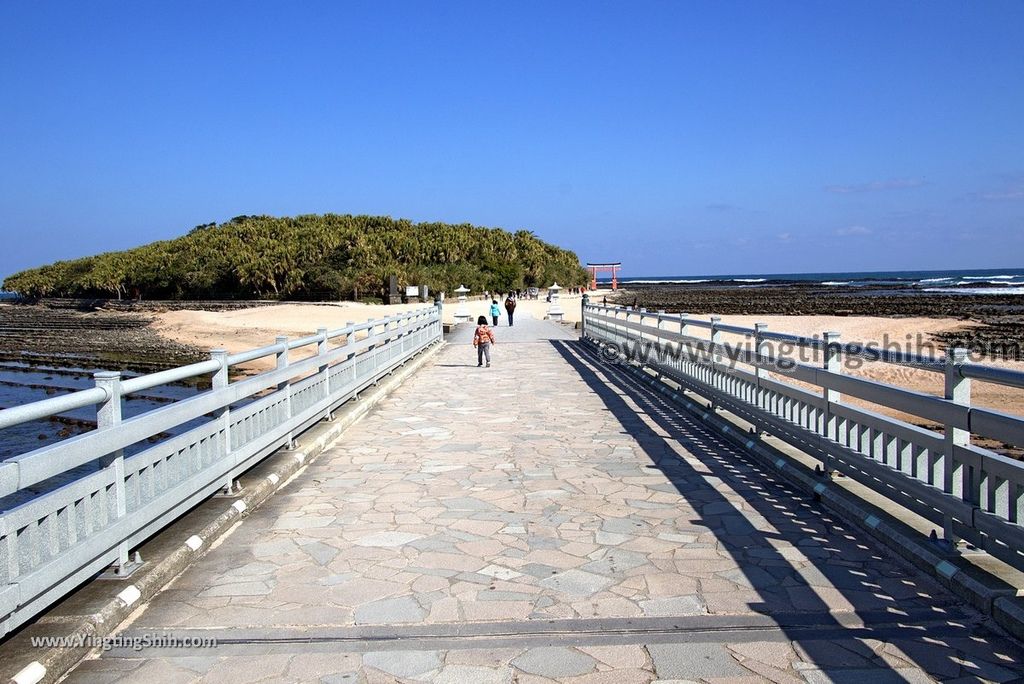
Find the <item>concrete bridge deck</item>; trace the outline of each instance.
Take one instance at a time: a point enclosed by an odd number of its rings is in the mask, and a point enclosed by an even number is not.
[[[778,481],[686,414],[588,353],[564,327],[522,317],[514,328],[498,326],[493,368],[477,368],[467,326],[455,333],[435,362],[414,376],[139,613],[121,634],[217,637],[217,649],[114,649],[80,665],[67,681],[530,682],[630,683],[669,680],[809,682],[846,681],[1012,680],[1024,674],[1020,644],[999,635],[988,620],[851,529],[823,508]]]

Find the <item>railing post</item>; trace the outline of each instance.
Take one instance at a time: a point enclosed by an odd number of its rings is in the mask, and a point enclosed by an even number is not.
[[[768,329],[768,325],[764,323],[755,323],[754,326],[755,333],[754,337],[755,341],[754,351],[755,355],[755,364],[754,368],[755,382],[755,405],[760,409],[764,408],[763,392],[761,383],[764,372],[761,366],[763,361],[762,356],[765,350],[766,342],[763,337],[763,333]],[[755,426],[755,434],[760,436],[763,432],[760,426]]]
[[[710,316],[710,323],[711,366],[710,383],[715,389],[720,389],[717,376],[717,366],[721,358],[718,353],[717,347],[721,342],[721,333],[717,327],[721,320],[721,316]],[[716,410],[718,406],[717,399],[712,398],[711,405],[712,410]]]
[[[721,331],[717,328],[722,318],[719,316],[710,316],[710,341],[713,353],[712,356],[712,361],[713,365],[719,361],[719,356],[717,352],[717,347],[721,342]]]
[[[276,353],[276,367],[278,370],[287,368],[289,364],[289,359],[288,340],[287,336],[278,336],[274,339],[276,344],[284,348]],[[278,384],[278,390],[283,391],[285,398],[285,405],[286,421],[290,421],[293,416],[291,402],[291,385],[290,378]],[[287,448],[295,448],[293,431],[289,431],[287,438]]]
[[[823,332],[823,369],[832,373],[842,373],[842,354],[840,342],[841,334],[835,331]],[[841,394],[835,390],[824,388],[822,395],[824,406],[822,421],[822,435],[826,441],[838,442],[837,418],[832,413],[831,405],[840,402]],[[831,462],[831,445],[825,444],[825,459],[823,466],[825,477],[831,477],[832,473]]]
[[[357,375],[356,366],[354,346],[356,340],[354,327],[356,322],[350,321],[346,321],[346,328],[350,331],[346,336],[346,341],[345,345],[347,349],[346,358],[346,362],[349,363],[351,371],[351,383],[353,388],[356,386]],[[355,398],[358,398],[353,389]]]
[[[581,339],[586,339],[586,321],[587,309],[589,301],[589,294],[584,293],[581,299],[581,312],[580,335]]]
[[[943,491],[963,499],[970,490],[965,485],[965,472],[964,465],[956,461],[954,454],[956,446],[967,446],[970,442],[970,431],[947,424],[944,428],[945,438],[945,452],[941,460],[940,468]],[[948,349],[945,358],[945,378],[944,397],[955,404],[969,407],[971,403],[971,380],[962,376],[959,367],[967,360],[968,350],[961,348]],[[952,527],[952,517],[947,515],[944,522],[944,537],[950,543],[956,543],[957,539]]]
[[[211,391],[215,392],[228,386],[229,382],[229,371],[227,359],[228,353],[226,349],[210,349],[210,358],[220,364],[218,370],[211,376]],[[232,452],[230,429],[230,409],[227,405],[214,413],[215,419],[220,422],[220,426],[223,433],[223,457],[227,458]],[[235,490],[235,482],[229,477],[224,483],[224,493],[231,496]]]
[[[434,305],[437,311],[437,334],[436,336],[439,340],[443,338],[443,300],[435,296]]]
[[[626,306],[624,312],[624,323],[621,334],[623,339],[622,350],[627,361],[631,359],[632,355],[630,351],[630,338],[631,332],[628,326],[630,320],[630,316],[633,311],[632,306]]]
[[[329,364],[324,360],[329,350],[328,339],[328,330],[325,326],[317,329],[317,335],[320,338],[317,343],[317,355],[322,361],[318,368],[321,376],[324,389],[324,398],[328,400],[331,396],[330,370]],[[334,416],[329,404],[326,411],[325,420],[331,421]]]
[[[656,313],[656,332],[654,336],[655,360],[659,366],[664,363],[669,356],[667,356],[668,352],[666,348],[667,342],[661,338],[663,319],[667,312],[663,309],[658,309]],[[659,379],[662,375],[660,369],[656,369]]]
[[[372,369],[372,374],[374,378],[373,384],[376,386],[377,382],[376,378],[378,370],[377,359],[377,355],[374,350],[377,346],[376,331],[377,324],[375,319],[369,318],[367,322],[369,326],[367,331],[369,343],[367,348],[366,353],[371,355],[369,358]]]
[[[689,313],[683,312],[679,314],[679,333],[683,336],[689,336],[689,326],[687,320],[689,316]],[[681,363],[690,362],[690,355],[689,350],[692,348],[689,342],[680,341],[680,359]],[[682,370],[682,364],[679,369]]]
[[[116,371],[101,371],[94,374],[95,385],[105,390],[107,397],[97,408],[97,430],[106,430],[114,428],[121,423],[122,411],[121,373]],[[123,450],[119,449],[101,459],[102,467],[112,469],[115,494],[116,519],[124,518],[127,514],[124,456]],[[126,576],[130,571],[130,567],[128,541],[118,543],[118,555],[113,573],[117,576]]]

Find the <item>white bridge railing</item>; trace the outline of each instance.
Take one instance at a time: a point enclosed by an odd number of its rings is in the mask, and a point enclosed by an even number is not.
[[[292,445],[293,436],[332,414],[335,409],[442,337],[440,307],[430,307],[356,324],[294,340],[279,336],[274,345],[236,354],[217,349],[205,361],[123,381],[117,372],[95,374],[96,387],[0,411],[0,438],[4,428],[90,406],[97,406],[97,429],[0,462],[0,637],[19,626],[82,582],[110,565],[122,571],[129,566],[129,552],[153,534],[221,488],[231,489],[236,477],[281,447]],[[192,397],[121,420],[122,397],[165,384],[212,374],[212,388]],[[265,357],[275,357],[276,369],[229,383],[229,367]],[[176,427],[185,431],[127,457],[123,451]],[[315,345],[315,355],[289,363],[289,351]]]
[[[1024,463],[970,443],[973,435],[1020,447],[1024,444],[1024,417],[971,405],[971,379],[1024,389],[1024,372],[966,362],[964,350],[953,350],[945,358],[935,358],[877,349],[863,344],[842,344],[837,333],[806,337],[770,332],[761,324],[752,329],[721,324],[719,317],[702,320],[659,312],[583,304],[583,336],[604,346],[609,355],[628,358],[707,398],[766,433],[779,437],[820,461],[824,474],[838,471],[943,528],[947,540],[964,539],[1017,568],[1024,569]],[[944,398],[843,373],[842,361],[847,357],[905,365],[939,374],[944,379]],[[942,426],[941,433],[842,401],[846,395]],[[773,343],[813,350],[819,363],[811,365],[772,352]],[[726,344],[722,334],[744,337],[745,344]]]

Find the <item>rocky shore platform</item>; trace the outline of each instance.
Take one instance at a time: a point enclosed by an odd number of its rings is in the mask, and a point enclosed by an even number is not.
[[[207,350],[177,343],[158,334],[148,326],[157,313],[178,309],[194,309],[222,311],[276,304],[271,302],[237,301],[220,302],[186,301],[159,301],[145,302],[106,300],[46,299],[32,302],[0,302],[0,362],[17,362],[57,366],[113,364],[118,369],[146,372],[197,361],[207,357]]]
[[[608,298],[609,304],[632,305],[654,310],[722,315],[781,315],[804,316],[818,315],[952,318],[977,324],[951,332],[932,335],[941,346],[954,345],[983,351],[994,358],[1017,361],[1024,360],[1024,296],[961,293],[953,294],[932,293],[911,287],[866,288],[862,287],[823,286],[819,284],[789,284],[782,286],[708,286],[658,283],[654,284],[631,284]]]

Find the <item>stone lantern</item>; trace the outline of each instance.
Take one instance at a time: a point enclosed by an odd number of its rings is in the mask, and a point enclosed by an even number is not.
[[[555,283],[548,288],[550,304],[547,314],[547,319],[561,321],[564,314],[561,308],[559,298],[559,292],[562,288]]]
[[[454,320],[456,324],[469,320],[471,316],[468,310],[467,301],[467,293],[471,291],[463,285],[459,285],[461,286],[453,291],[458,295],[458,306],[454,314]]]

